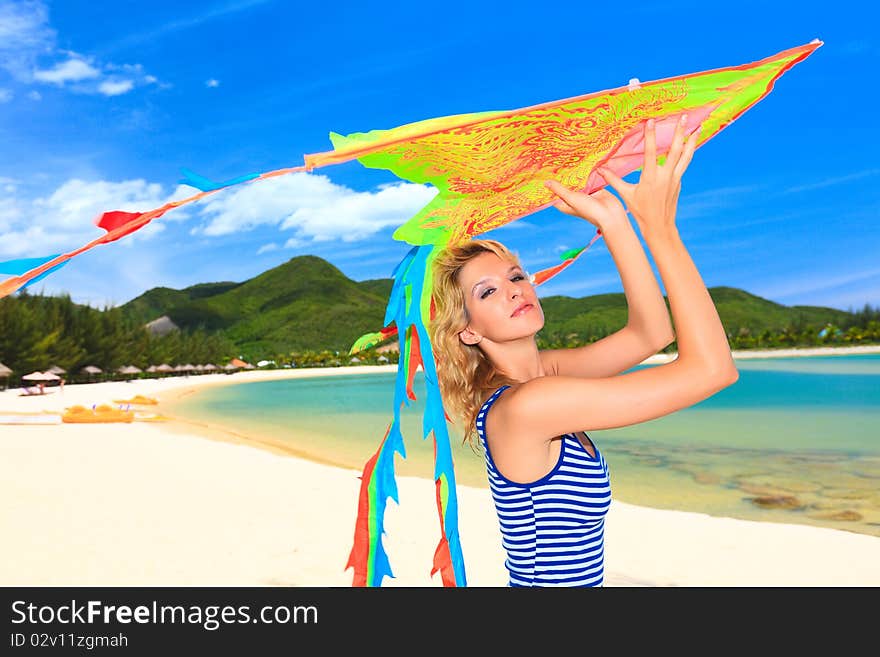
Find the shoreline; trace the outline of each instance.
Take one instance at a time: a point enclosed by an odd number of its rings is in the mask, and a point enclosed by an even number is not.
[[[320,462],[289,447],[217,426],[172,417],[167,421],[124,424],[35,426],[7,425],[0,426],[0,461],[7,465],[0,473],[0,529],[7,538],[0,570],[0,584],[32,586],[351,586],[352,572],[344,569],[352,542],[361,471]],[[719,517],[686,511],[641,507],[614,499],[606,524],[606,586],[880,586],[880,538],[837,529]],[[260,371],[90,384],[70,384],[55,395],[18,397],[18,389],[0,392],[0,413],[53,413],[75,404],[89,405],[142,395],[159,399],[158,408],[208,387],[274,379],[397,371],[397,364]],[[388,503],[384,543],[396,578],[384,582],[383,586],[441,586],[438,576],[430,577],[430,564],[439,533],[433,480],[397,475],[400,504]],[[496,516],[488,490],[458,484],[460,533],[470,586],[505,586],[506,580]],[[775,350],[751,357],[880,352],[880,345],[872,349]]]

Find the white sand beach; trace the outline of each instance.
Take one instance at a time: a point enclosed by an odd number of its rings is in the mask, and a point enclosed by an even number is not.
[[[4,538],[0,562],[0,586],[351,586],[352,572],[343,570],[352,544],[360,472],[308,461],[250,444],[240,436],[194,431],[176,422],[136,422],[128,424],[0,424],[0,530]],[[640,507],[614,500],[607,519],[606,586],[880,586],[880,538],[825,528],[713,517],[702,514]],[[20,396],[18,388],[0,392],[0,416],[27,413],[51,415],[76,404],[88,406],[141,395],[158,398],[191,393],[202,387],[284,377],[329,376],[365,371],[364,366],[339,368],[259,371],[67,386],[44,396]],[[396,577],[384,586],[442,586],[438,576],[430,577],[431,562],[439,534],[433,481],[399,476],[400,506],[388,502],[385,544]],[[460,530],[469,586],[505,586],[506,580],[497,521],[488,490],[459,486]],[[734,353],[734,358],[746,358],[880,352],[880,346]],[[368,369],[395,372],[396,364]],[[659,355],[645,362],[665,362]]]

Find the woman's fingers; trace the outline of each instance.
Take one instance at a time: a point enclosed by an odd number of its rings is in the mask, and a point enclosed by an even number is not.
[[[549,189],[570,207],[574,207],[576,203],[576,193],[570,190],[555,180],[547,180],[544,184]]]
[[[567,214],[572,215],[576,215],[576,212],[567,202],[560,198],[553,202],[553,206],[560,211]]]
[[[605,167],[599,167],[597,171],[609,185],[616,190],[627,203],[630,201],[628,201],[630,189],[635,186],[626,182],[620,178],[614,173]]]
[[[547,180],[544,185],[559,197],[554,203],[555,207],[568,214],[584,218],[588,214],[594,209],[593,202],[587,195],[567,189],[568,188],[554,180]]]
[[[673,172],[674,177],[679,181],[692,159],[694,153],[696,149],[698,140],[702,126],[699,126],[689,137],[684,149],[681,157],[675,166]]]
[[[682,114],[676,125],[671,145],[667,155],[666,165],[670,168],[674,170],[680,159],[683,149],[686,120],[687,114]]]

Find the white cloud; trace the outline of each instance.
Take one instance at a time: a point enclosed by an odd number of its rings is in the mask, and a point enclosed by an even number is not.
[[[861,271],[847,272],[832,274],[823,271],[823,276],[818,278],[814,277],[804,278],[796,277],[784,280],[772,285],[765,285],[761,287],[760,294],[766,298],[781,299],[842,287],[849,289],[854,284],[880,277],[880,268],[870,267]]]
[[[93,223],[102,213],[117,210],[132,212],[152,210],[181,197],[182,191],[179,187],[170,196],[160,184],[139,180],[115,182],[72,179],[66,182],[47,196],[33,199],[25,199],[12,193],[0,194],[0,257],[38,257],[51,252],[73,250],[102,235],[104,231]],[[120,244],[149,238],[162,230],[165,217],[179,220],[187,217],[186,208],[177,208],[135,233],[121,240]]]
[[[33,100],[38,101],[42,99],[42,95],[37,91],[36,90],[32,90],[27,94],[29,99]]]
[[[219,86],[220,84],[219,80],[214,79],[210,79],[205,82],[205,85],[209,88],[215,88]]]
[[[819,182],[787,188],[783,193],[787,194],[814,190],[849,182],[876,175],[880,173],[880,169],[874,168],[843,176],[831,177]]]
[[[109,62],[98,62],[88,56],[59,48],[56,31],[50,26],[47,5],[41,0],[24,0],[20,1],[0,0],[0,68],[8,72],[16,83],[23,85],[49,84],[78,93],[91,94],[117,95],[137,86],[159,82],[154,76],[145,75],[140,64],[125,64],[119,65]],[[124,78],[128,83],[121,80],[118,71],[124,71]]]
[[[359,192],[332,182],[326,176],[303,173],[293,173],[242,187],[217,196],[203,206],[201,214],[207,221],[198,231],[205,235],[216,236],[251,230],[261,225],[277,225],[280,229],[292,231],[296,234],[285,245],[286,249],[306,243],[334,240],[349,242],[366,238],[384,228],[402,224],[430,201],[437,192],[431,186],[406,183],[384,185],[375,192]]]
[[[577,298],[604,292],[617,292],[623,287],[619,276],[608,276],[600,277],[593,274],[588,277],[583,277],[578,280],[573,280],[566,282],[557,282],[553,279],[535,288],[540,298],[558,295],[569,296]],[[541,268],[534,267],[529,269],[530,273],[539,272]],[[571,267],[577,267],[582,261],[575,262]]]
[[[14,95],[12,91],[8,89],[4,88],[0,88],[0,104],[5,103],[11,101]]]
[[[760,185],[743,185],[712,189],[683,195],[679,202],[677,216],[678,220],[688,220],[713,214],[719,210],[736,206],[743,201],[753,196],[762,189]]]
[[[134,88],[134,82],[130,80],[109,81],[109,80],[101,83],[98,87],[98,91],[105,96],[114,96],[126,93]]]
[[[200,14],[176,19],[157,27],[138,33],[129,34],[114,42],[109,43],[105,48],[111,50],[147,42],[154,43],[170,34],[197,27],[206,22],[255,7],[273,0],[239,0],[228,2],[211,8]]]
[[[66,61],[57,63],[52,68],[44,70],[35,70],[33,74],[33,78],[38,81],[60,85],[63,85],[68,82],[76,82],[84,80],[96,78],[100,76],[100,72],[84,60],[79,58],[71,58]]]
[[[41,54],[49,51],[54,48],[56,36],[54,31],[48,26],[48,12],[43,2],[0,2],[0,66],[18,80],[29,80],[37,58]]]
[[[191,219],[195,214],[204,222],[192,230],[192,234],[213,237],[248,231],[262,225],[288,231],[288,236],[260,247],[258,253],[308,246],[327,241],[352,242],[365,239],[386,227],[398,227],[429,202],[436,192],[431,186],[405,183],[385,185],[374,191],[359,192],[334,183],[322,175],[296,173],[222,191],[197,205],[177,207],[121,242],[128,243],[154,235],[167,222]],[[77,248],[104,234],[93,223],[102,213],[115,210],[141,212],[157,208],[169,202],[190,198],[199,192],[180,184],[173,190],[142,179],[118,181],[70,179],[48,194],[37,198],[25,198],[11,179],[4,179],[7,183],[0,193],[0,258],[38,256]]]

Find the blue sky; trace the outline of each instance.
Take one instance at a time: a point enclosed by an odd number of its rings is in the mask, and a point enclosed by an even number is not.
[[[302,164],[302,154],[331,150],[328,132],[351,133],[392,127],[437,116],[521,107],[624,85],[632,78],[647,81],[754,61],[819,38],[825,45],[781,77],[771,93],[697,152],[683,181],[678,228],[707,285],[739,287],[784,305],[822,305],[845,310],[880,304],[880,165],[877,161],[878,54],[876,11],[869,3],[767,2],[489,3],[350,2],[295,3],[278,0],[133,1],[0,1],[0,260],[71,251],[103,233],[92,222],[104,210],[144,211],[193,192],[178,185],[183,166],[217,181]],[[171,212],[130,237],[82,254],[32,288],[98,306],[122,303],[157,285],[180,288],[200,282],[244,280],[301,254],[319,255],[354,280],[387,277],[410,246],[392,239],[392,232],[431,199],[432,191],[354,162],[226,190]],[[532,272],[558,263],[561,251],[586,244],[595,233],[592,225],[549,208],[484,235],[508,243]],[[540,295],[582,296],[622,291],[620,276],[601,239],[576,264],[539,289]]]

